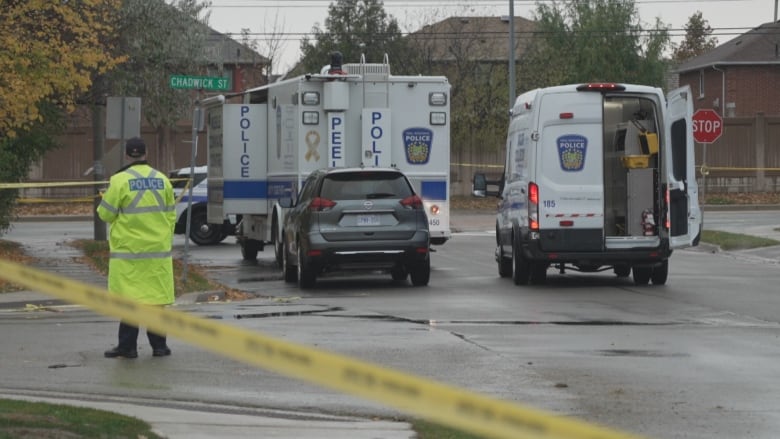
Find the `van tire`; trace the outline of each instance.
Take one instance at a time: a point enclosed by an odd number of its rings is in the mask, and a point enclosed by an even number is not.
[[[662,263],[658,265],[653,268],[651,276],[651,280],[653,285],[663,285],[666,283],[668,276],[668,259],[664,259]]]
[[[652,267],[646,266],[635,266],[632,268],[634,283],[637,285],[647,285],[650,280],[653,271]]]
[[[499,252],[498,269],[499,276],[503,278],[511,277],[513,273],[513,261],[511,257],[504,256],[500,245],[498,251]]]
[[[530,273],[530,267],[528,261],[523,257],[521,248],[518,242],[514,242],[512,246],[512,259],[514,267],[513,278],[515,285],[524,285],[528,284]]]
[[[547,277],[547,264],[542,262],[536,263],[530,263],[530,284],[537,285],[541,285],[546,283]]]

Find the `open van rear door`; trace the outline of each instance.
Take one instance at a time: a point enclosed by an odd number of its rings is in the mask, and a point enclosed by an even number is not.
[[[666,129],[664,146],[663,171],[666,177],[667,199],[667,222],[670,232],[670,248],[679,248],[697,245],[700,237],[702,217],[698,201],[698,186],[696,181],[694,144],[692,120],[693,110],[690,86],[685,86],[667,94]]]

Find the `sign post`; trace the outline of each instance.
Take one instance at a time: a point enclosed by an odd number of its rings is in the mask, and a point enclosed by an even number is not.
[[[706,177],[708,173],[706,169],[706,155],[707,145],[714,142],[721,137],[723,128],[723,123],[722,119],[718,113],[711,109],[700,109],[694,113],[692,119],[694,140],[703,144],[701,172],[702,176],[702,196],[705,196],[706,186]]]

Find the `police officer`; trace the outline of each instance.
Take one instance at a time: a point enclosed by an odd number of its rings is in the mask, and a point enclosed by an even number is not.
[[[108,289],[114,294],[147,305],[168,305],[174,303],[174,282],[172,258],[172,245],[175,220],[175,198],[171,183],[165,175],[150,166],[146,160],[146,145],[141,138],[132,138],[125,143],[126,156],[131,163],[114,174],[97,210],[99,217],[110,225],[109,240],[110,253],[108,283]],[[103,353],[108,358],[136,358],[139,327],[120,321],[117,346]],[[147,329],[147,335],[155,357],[167,356],[171,354],[165,335],[152,332]]]

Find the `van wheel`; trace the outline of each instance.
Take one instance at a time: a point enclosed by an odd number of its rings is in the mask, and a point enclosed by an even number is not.
[[[430,258],[427,258],[422,264],[416,265],[410,270],[410,275],[411,281],[414,286],[424,286],[428,285],[430,277]]]
[[[513,273],[513,261],[511,257],[507,257],[503,255],[502,248],[503,247],[499,246],[498,251],[499,255],[498,266],[498,272],[500,277],[504,278],[511,277]]]
[[[630,265],[624,264],[614,265],[614,272],[617,276],[622,278],[627,277],[631,274],[631,269]]]
[[[525,259],[522,254],[519,243],[513,243],[512,248],[512,259],[514,267],[513,280],[516,285],[526,285],[528,282],[530,274],[530,270],[529,263]]]
[[[653,268],[651,278],[653,285],[663,285],[666,283],[668,275],[668,259],[665,259],[661,264]]]
[[[547,270],[548,266],[544,263],[530,263],[530,283],[532,284],[541,285],[546,283],[547,275]]]
[[[644,266],[634,266],[632,270],[633,274],[634,283],[637,285],[647,285],[650,279],[652,272],[652,267]]]

